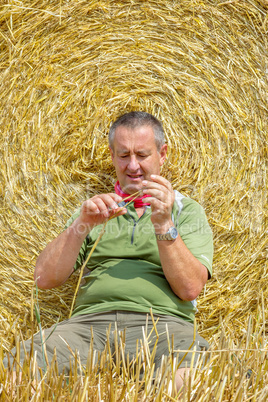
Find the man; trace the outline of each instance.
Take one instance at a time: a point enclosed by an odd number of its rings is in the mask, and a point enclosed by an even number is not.
[[[46,343],[47,356],[51,358],[56,346],[59,368],[67,367],[69,363],[69,348],[79,351],[82,364],[86,362],[91,335],[93,329],[93,348],[98,351],[103,351],[109,326],[113,334],[115,323],[119,331],[125,330],[125,350],[131,357],[135,355],[137,339],[142,339],[142,328],[146,325],[153,327],[150,317],[150,310],[157,322],[159,336],[155,361],[156,367],[160,365],[162,355],[169,355],[169,350],[166,327],[170,338],[174,336],[174,350],[187,350],[194,344],[193,324],[195,309],[195,300],[202,290],[211,273],[212,256],[213,252],[212,235],[202,208],[194,201],[173,190],[170,182],[159,174],[165,161],[167,152],[162,125],[156,118],[146,112],[131,112],[122,116],[112,125],[109,135],[110,150],[118,181],[114,193],[96,195],[84,202],[81,207],[68,222],[65,230],[45,248],[38,258],[34,275],[38,287],[48,289],[62,285],[84,262],[97,239],[102,224],[107,222],[104,233],[97,245],[87,264],[91,273],[85,277],[85,284],[80,288],[72,318],[58,325],[56,329]],[[178,389],[182,386],[185,373],[185,364],[190,365],[192,354],[188,353],[176,373],[176,384]],[[208,343],[196,334],[195,342],[196,350],[207,348]],[[134,197],[139,193],[134,202],[122,201],[126,195]],[[38,349],[37,337],[33,348]],[[41,355],[40,346],[37,356]]]

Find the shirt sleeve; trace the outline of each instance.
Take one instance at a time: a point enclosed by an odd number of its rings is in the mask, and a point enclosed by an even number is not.
[[[177,228],[180,235],[186,246],[191,252],[203,265],[207,267],[210,278],[212,275],[213,247],[213,235],[204,210],[197,202],[189,198],[185,197],[181,201],[181,207],[177,215]]]

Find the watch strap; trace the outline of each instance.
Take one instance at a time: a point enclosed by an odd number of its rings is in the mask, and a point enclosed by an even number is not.
[[[176,239],[178,235],[177,229],[175,227],[171,227],[166,233],[162,234],[157,234],[156,232],[156,239],[159,240],[167,240],[171,241]]]

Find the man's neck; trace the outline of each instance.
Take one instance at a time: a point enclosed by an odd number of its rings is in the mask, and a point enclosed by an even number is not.
[[[144,207],[135,208],[137,214],[139,218],[143,215],[146,209],[145,205]]]

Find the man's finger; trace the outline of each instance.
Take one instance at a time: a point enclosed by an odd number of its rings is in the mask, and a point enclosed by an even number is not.
[[[93,197],[89,200],[92,202],[97,206],[100,212],[104,212],[110,210],[116,210],[118,207],[118,202],[119,202],[123,199],[119,196],[114,197],[114,194],[102,194]]]
[[[144,192],[144,194],[149,195],[149,197],[144,199],[144,203],[145,202],[151,203],[152,199],[156,199],[163,202],[163,203],[167,203],[170,198],[171,200],[171,195],[169,192],[165,191],[165,192],[160,189],[146,189]]]
[[[157,175],[151,175],[150,178],[151,180],[146,182],[148,186],[153,186],[154,183],[156,183],[167,188],[169,191],[173,191],[171,183],[166,179],[164,177]],[[145,182],[147,181],[142,181]]]

